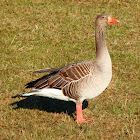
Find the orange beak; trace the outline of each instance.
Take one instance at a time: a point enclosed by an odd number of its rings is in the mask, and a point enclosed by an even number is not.
[[[116,19],[111,18],[113,17],[108,17],[108,24],[112,24],[117,23],[120,21]]]

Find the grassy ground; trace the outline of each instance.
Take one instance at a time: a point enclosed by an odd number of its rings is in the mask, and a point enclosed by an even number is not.
[[[126,140],[131,139],[138,140],[140,127],[138,101],[140,89],[139,87],[140,83],[138,75],[139,67],[139,56],[140,48],[138,45],[138,26],[139,12],[140,12],[138,0],[103,0],[105,1],[97,0],[69,0],[65,1],[61,0],[47,0],[49,1],[41,0],[1,0],[0,5],[0,73],[1,71],[0,80],[0,139],[4,140],[19,139],[35,140],[42,139],[71,139],[75,140],[94,139]],[[88,118],[94,115],[93,123],[87,124],[81,124],[81,125],[74,123],[75,115],[75,104],[71,102],[66,102],[39,97],[21,98],[12,98],[12,96],[25,92],[24,86],[25,84],[43,75],[31,73],[36,69],[58,67],[71,63],[78,62],[95,58],[94,23],[96,16],[101,13],[110,14],[121,21],[120,23],[108,27],[106,40],[113,64],[113,78],[108,88],[99,96],[94,99],[90,100],[84,104],[84,116]]]

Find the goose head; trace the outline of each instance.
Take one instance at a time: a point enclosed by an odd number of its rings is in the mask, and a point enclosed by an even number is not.
[[[113,24],[119,22],[119,20],[115,19],[114,20],[111,16],[104,14],[100,14],[102,15],[97,16],[95,24],[96,26],[100,26],[105,27],[111,24]]]

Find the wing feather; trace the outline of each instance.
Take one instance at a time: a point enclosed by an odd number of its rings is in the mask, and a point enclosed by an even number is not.
[[[67,85],[76,81],[77,81],[82,78],[88,75],[89,73],[90,75],[92,65],[94,65],[90,62],[92,61],[88,62],[84,62],[71,64],[58,69],[45,69],[37,71],[35,72],[49,72],[51,73],[37,80],[36,81],[34,85],[35,88],[40,89],[48,87],[49,88],[56,88],[61,89],[65,87]],[[69,87],[66,88],[67,92],[69,90],[71,95],[71,92],[69,88]],[[75,88],[75,85],[72,84],[71,87],[74,88]]]

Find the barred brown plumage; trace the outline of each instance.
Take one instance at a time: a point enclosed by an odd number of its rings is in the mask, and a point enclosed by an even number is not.
[[[34,87],[40,89],[47,87],[50,88],[57,88],[61,89],[65,87],[67,85],[69,85],[69,83],[73,82],[74,85],[74,81],[76,81],[82,78],[83,77],[84,77],[90,73],[90,70],[93,65],[93,62],[91,61],[89,62],[84,62],[72,64],[61,68],[61,69],[58,70],[60,71],[55,71],[53,68],[53,72],[48,75],[48,76],[40,78],[40,80],[35,83]],[[48,70],[46,69],[46,71],[50,71]]]

